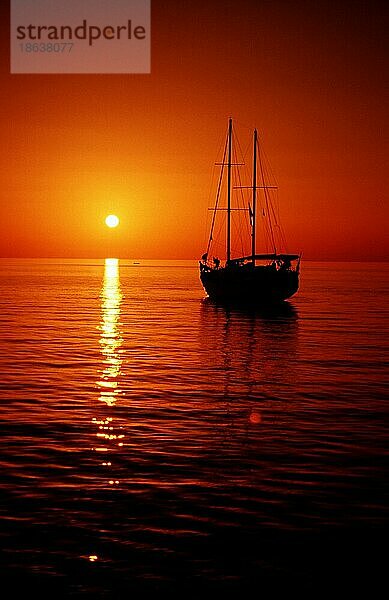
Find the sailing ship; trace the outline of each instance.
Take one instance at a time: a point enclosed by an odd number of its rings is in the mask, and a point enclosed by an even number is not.
[[[235,154],[233,159],[233,132],[232,119],[229,119],[227,136],[222,163],[218,163],[221,167],[216,200],[214,207],[208,246],[199,263],[201,282],[210,299],[218,301],[247,302],[257,304],[273,304],[282,302],[295,294],[298,290],[301,254],[290,254],[277,247],[275,232],[276,213],[272,204],[271,191],[277,186],[267,185],[262,157],[259,146],[257,129],[254,130],[253,143],[253,162],[252,183],[249,187],[251,191],[251,204],[241,208],[234,207],[232,201],[232,169],[243,164],[235,161]],[[232,257],[231,239],[232,211],[244,211],[249,222],[248,233],[251,237],[251,253],[236,257]],[[226,224],[226,250],[224,263],[217,257],[212,257],[211,251],[213,244],[217,211],[225,211],[227,215]],[[271,252],[257,254],[256,249],[257,242],[258,196],[260,191],[263,196],[263,207],[260,215],[268,220],[266,230]],[[225,167],[227,167],[227,208],[219,207],[220,194]]]

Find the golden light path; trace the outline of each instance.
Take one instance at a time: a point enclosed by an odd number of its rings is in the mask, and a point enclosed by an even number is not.
[[[99,391],[99,397],[100,407],[97,412],[98,416],[92,418],[92,423],[95,429],[95,442],[91,450],[101,455],[102,459],[100,466],[104,468],[103,485],[113,487],[119,486],[120,482],[113,473],[115,467],[114,454],[122,448],[124,435],[122,427],[114,423],[114,408],[118,398],[122,391],[119,386],[119,377],[121,373],[122,357],[120,348],[123,341],[120,330],[120,312],[123,295],[121,291],[119,273],[119,260],[115,258],[106,258],[104,266],[104,276],[101,294],[101,318],[99,327],[100,333],[100,351],[102,359],[102,365],[99,370],[99,378],[96,383]],[[99,561],[100,557],[94,553],[82,557],[91,562]]]
[[[102,366],[97,384],[99,391],[99,401],[105,405],[105,410],[91,420],[97,430],[95,435],[98,441],[92,450],[106,455],[100,465],[111,470],[113,464],[112,456],[123,444],[122,426],[115,426],[112,411],[121,393],[118,379],[121,372],[122,358],[120,348],[123,341],[120,330],[120,310],[122,298],[119,275],[119,260],[114,258],[105,259],[104,277],[101,295],[101,307],[100,338],[100,350],[102,357]],[[113,477],[107,481],[110,486],[119,485],[119,480]]]
[[[122,295],[120,287],[119,270],[119,260],[115,258],[106,258],[105,263],[104,278],[103,287],[101,295],[102,299],[102,319],[100,327],[101,332],[100,337],[101,353],[103,357],[103,363],[104,367],[97,385],[101,388],[100,393],[100,400],[109,406],[113,406],[119,393],[117,377],[120,373],[122,361],[119,350],[122,343],[122,340],[119,329],[120,307],[122,299]]]

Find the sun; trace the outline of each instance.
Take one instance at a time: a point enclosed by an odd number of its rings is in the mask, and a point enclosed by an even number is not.
[[[119,218],[115,215],[111,215],[113,214],[106,216],[105,222],[108,227],[113,228],[117,227],[119,224]]]

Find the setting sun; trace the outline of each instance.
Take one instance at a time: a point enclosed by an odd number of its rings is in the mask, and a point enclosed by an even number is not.
[[[113,228],[117,227],[119,223],[119,218],[115,215],[108,215],[105,220],[105,222],[108,227]]]

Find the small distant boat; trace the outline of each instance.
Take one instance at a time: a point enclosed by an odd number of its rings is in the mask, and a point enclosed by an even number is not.
[[[140,262],[136,261],[135,262],[134,260],[133,265],[140,265]]]
[[[265,172],[259,147],[257,130],[254,130],[253,149],[253,164],[252,183],[249,187],[251,191],[251,203],[241,208],[232,205],[232,168],[243,164],[233,158],[233,138],[232,119],[229,119],[228,130],[223,159],[221,163],[221,169],[216,200],[214,208],[208,246],[200,261],[200,278],[204,288],[211,299],[219,301],[247,302],[257,304],[273,304],[286,300],[295,294],[299,287],[299,278],[301,254],[290,254],[277,248],[275,232],[275,225],[279,228],[270,193],[276,186],[266,184]],[[248,234],[251,238],[251,253],[233,258],[231,248],[231,229],[232,211],[243,211],[243,216],[249,221]],[[217,211],[226,211],[226,250],[224,263],[217,257],[210,258],[210,251],[213,247]],[[266,231],[271,252],[257,254],[256,249],[257,236],[258,198],[259,190],[262,194],[263,205],[260,215],[267,220]],[[227,208],[220,208],[219,204],[225,167],[227,167]],[[257,181],[257,171],[260,175],[260,182]]]

